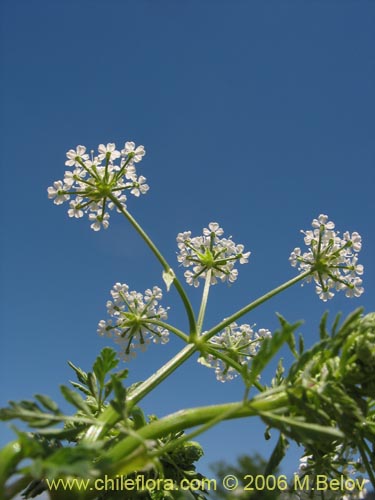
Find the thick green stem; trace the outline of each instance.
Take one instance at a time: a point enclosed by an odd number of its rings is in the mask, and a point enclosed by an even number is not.
[[[190,441],[199,435],[208,430],[222,421],[230,419],[238,410],[235,406],[227,410],[226,412],[220,413],[214,417],[214,418],[203,424],[193,431],[187,434],[185,434],[177,441],[171,441],[155,452],[150,454],[151,457],[157,456],[161,456],[170,451],[173,451],[176,447],[184,442]]]
[[[193,353],[197,351],[197,346],[194,344],[188,344],[176,355],[133,391],[129,396],[127,400],[127,409],[129,410],[158,385],[190,357]],[[91,426],[87,432],[85,437],[87,441],[96,441],[101,435],[106,426],[111,426],[117,421],[119,417],[116,411],[112,407],[108,407],[101,415],[98,419],[97,424]]]
[[[128,456],[137,448],[142,440],[153,439],[160,438],[170,433],[177,432],[199,425],[205,424],[226,413],[225,419],[239,418],[256,415],[260,412],[274,410],[288,406],[288,397],[285,391],[270,398],[264,397],[255,398],[246,405],[242,402],[195,408],[183,410],[170,415],[145,426],[137,431],[138,436],[130,436],[124,439],[114,446],[103,458],[103,460],[109,459],[117,465],[119,461]]]
[[[124,208],[118,200],[113,194],[109,194],[108,198],[114,203],[119,210],[127,219],[140,235],[152,251],[159,261],[166,272],[170,272],[171,267],[168,263],[164,258],[158,249],[147,234],[127,210],[124,209]],[[189,300],[180,282],[177,277],[174,276],[173,283],[181,298],[185,307],[188,317],[189,323],[190,333],[195,332],[196,328],[195,318],[193,310]]]
[[[309,276],[313,271],[308,271],[301,274],[283,284],[269,292],[247,305],[218,324],[207,332],[202,338],[203,341],[206,341],[213,337],[213,336],[238,319],[257,307],[270,299],[276,295]]]
[[[206,273],[205,282],[199,313],[198,317],[197,324],[196,332],[192,332],[190,337],[193,342],[196,339],[201,335],[204,317],[207,304],[208,297],[211,281],[212,269],[209,269]]]

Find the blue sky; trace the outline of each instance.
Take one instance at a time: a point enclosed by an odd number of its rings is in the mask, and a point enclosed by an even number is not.
[[[87,370],[105,342],[96,335],[97,322],[105,316],[105,305],[114,282],[120,281],[139,291],[161,283],[161,269],[151,253],[121,216],[112,215],[110,229],[96,234],[89,227],[88,220],[69,220],[64,207],[56,207],[47,198],[46,188],[64,175],[65,152],[80,143],[95,149],[99,143],[134,141],[145,146],[147,154],[138,172],[146,176],[152,189],[143,199],[131,199],[127,207],[177,270],[175,237],[178,232],[190,229],[197,235],[211,221],[218,221],[233,239],[253,252],[248,266],[241,266],[239,280],[232,286],[213,287],[206,317],[207,328],[253,299],[295,275],[287,260],[292,249],[303,244],[299,229],[307,229],[313,217],[326,212],[341,231],[358,231],[365,241],[360,261],[365,265],[365,295],[352,301],[338,295],[326,305],[319,300],[311,286],[295,287],[249,315],[245,321],[273,329],[277,326],[275,310],[291,321],[306,319],[301,331],[310,345],[317,339],[317,324],[323,311],[347,313],[362,304],[368,312],[374,310],[375,284],[374,192],[375,40],[375,3],[370,1],[311,1],[169,0],[105,1],[5,0],[2,4],[2,48],[3,84],[1,92],[2,193],[1,200],[2,235],[1,264],[1,406],[11,399],[29,398],[36,393],[46,393],[60,401],[58,386],[72,377],[66,363],[68,359]],[[192,360],[143,402],[147,412],[162,416],[181,408],[239,399],[242,395],[241,382],[219,384],[212,373]],[[223,424],[200,438],[206,451],[202,471],[219,458],[233,461],[240,453],[271,453],[272,446],[263,440],[263,424],[254,420]],[[165,346],[155,346],[131,364],[131,382],[146,378],[182,346],[178,339]],[[184,329],[187,323],[175,292],[166,293],[163,304],[171,306],[169,320]],[[292,452],[284,467],[288,472],[295,470],[297,452]],[[192,302],[197,308],[201,290],[188,289]],[[3,424],[0,436],[3,444],[13,435]]]

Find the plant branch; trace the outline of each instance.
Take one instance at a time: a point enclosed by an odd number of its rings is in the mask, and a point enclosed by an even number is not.
[[[140,235],[152,251],[161,264],[164,270],[168,273],[171,267],[162,255],[156,246],[147,234],[132,216],[121,204],[113,194],[109,194],[108,197],[116,206],[121,213],[125,216],[130,223]],[[195,332],[196,328],[195,316],[190,302],[178,278],[174,276],[173,283],[180,296],[185,307],[189,322],[190,333]]]
[[[244,307],[221,322],[212,328],[202,336],[202,340],[206,341],[238,319],[257,307],[270,299],[276,295],[302,280],[311,274],[313,272],[310,270],[301,274],[277,287]]]

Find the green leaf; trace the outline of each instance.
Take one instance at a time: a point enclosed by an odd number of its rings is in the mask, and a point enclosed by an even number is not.
[[[58,405],[50,398],[48,396],[44,395],[36,394],[34,397],[48,410],[52,411],[54,413],[58,413],[59,411]]]
[[[91,394],[97,401],[98,397],[98,393],[97,380],[96,375],[91,372],[89,372],[88,375],[88,382],[87,384],[89,388]]]
[[[74,406],[85,414],[92,417],[92,413],[90,409],[81,396],[76,392],[66,386],[62,385],[61,384],[60,389],[65,399]]]
[[[87,396],[88,396],[92,395],[91,391],[82,385],[76,382],[70,381],[71,385],[79,390]]]
[[[147,423],[144,413],[138,406],[134,406],[132,409],[130,416],[131,416],[134,422],[135,429],[138,429],[146,425]]]
[[[72,362],[68,361],[68,364],[75,372],[79,381],[80,382],[85,385],[87,385],[87,373],[78,367],[75,366]]]
[[[60,440],[66,440],[70,441],[75,440],[76,436],[86,429],[90,425],[87,423],[85,424],[76,424],[75,427],[59,429],[55,428],[38,429],[38,433],[39,435]]]
[[[29,466],[30,472],[36,477],[45,477],[54,478],[66,475],[88,478],[93,476],[96,472],[95,466],[93,464],[97,456],[100,451],[101,443],[89,444],[80,443],[73,447],[64,447],[59,449],[45,458],[38,458]]]
[[[93,366],[93,370],[98,380],[99,386],[102,388],[104,385],[105,378],[108,373],[118,365],[119,361],[116,356],[116,352],[111,348],[105,347],[97,358]]]
[[[5,498],[4,489],[5,491],[5,484],[15,471],[18,464],[22,459],[24,455],[21,445],[18,441],[14,441],[9,443],[3,447],[0,451],[0,498]]]
[[[0,420],[7,420],[18,419],[28,423],[32,427],[43,427],[53,425],[63,420],[61,413],[57,410],[52,414],[46,412],[38,406],[35,402],[26,400],[18,402],[10,401],[8,407],[0,409]]]
[[[116,375],[112,375],[111,378],[115,399],[110,402],[111,405],[120,416],[125,418],[126,394],[126,389]]]
[[[169,292],[171,285],[172,285],[175,278],[176,277],[174,272],[171,268],[167,271],[163,270],[162,277],[165,284],[168,292]]]
[[[319,327],[320,337],[321,340],[327,339],[329,335],[327,329],[327,325],[328,311],[326,311],[323,315],[321,319]],[[337,318],[339,318],[339,315],[337,315]]]
[[[299,337],[299,355],[301,356],[303,354],[304,350],[304,339],[302,334],[300,334]]]
[[[282,327],[282,330],[274,332],[271,338],[265,338],[262,342],[262,344],[256,356],[253,358],[248,381],[249,385],[252,385],[256,380],[263,370],[285,342],[288,342],[294,331],[300,326],[301,322],[299,322],[293,325],[288,323],[282,316],[278,314],[279,319]]]
[[[334,440],[339,439],[341,440],[345,438],[345,434],[340,431],[340,430],[333,427],[325,426],[309,422],[307,422],[299,417],[295,418],[280,415],[270,412],[259,412],[259,414],[266,423],[270,424],[274,427],[280,428],[287,433],[291,435],[291,430],[295,429],[296,435],[292,438],[298,441],[298,436],[304,438],[303,442],[310,440],[313,442],[319,440],[323,440],[327,438],[334,439]]]
[[[335,336],[343,335],[346,337],[350,332],[351,334],[351,328],[356,325],[357,322],[360,318],[363,312],[363,308],[358,308],[346,317],[339,330],[336,335],[337,324],[341,316],[340,315],[338,319],[336,318],[334,323],[333,330]]]

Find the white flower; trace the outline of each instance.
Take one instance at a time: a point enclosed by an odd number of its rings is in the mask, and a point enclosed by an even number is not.
[[[311,455],[308,455],[301,457],[299,461],[300,461],[298,472],[301,473],[305,472],[306,469],[311,465],[313,458],[313,456]],[[309,463],[310,461],[310,465]]]
[[[83,210],[80,207],[80,203],[81,205],[82,199],[78,197],[74,200],[70,201],[70,208],[68,211],[68,212],[69,217],[82,218],[84,214]]]
[[[106,147],[104,144],[100,144],[98,147],[99,154],[97,158],[101,161],[105,159],[107,155],[109,156],[110,160],[114,160],[120,157],[121,156],[120,152],[116,150],[116,147],[115,143],[108,143]]]
[[[54,204],[59,205],[63,203],[68,200],[69,200],[70,196],[65,192],[63,184],[61,181],[55,181],[52,186],[47,189],[49,199],[54,199]]]
[[[109,215],[110,214],[106,213],[102,216],[98,214],[93,213],[89,213],[89,220],[94,222],[90,226],[94,231],[98,231],[102,228],[107,229],[109,225]]]
[[[79,145],[78,145],[74,151],[74,149],[70,149],[66,154],[66,155],[68,159],[65,163],[66,166],[77,166],[77,167],[81,165],[80,160],[83,162],[89,158],[89,154],[85,154],[86,148],[85,146]]]
[[[211,270],[211,284],[216,284],[218,280],[233,283],[238,278],[238,270],[234,268],[236,261],[242,264],[247,263],[251,252],[243,253],[244,245],[237,245],[229,238],[220,238],[224,232],[217,222],[211,222],[208,227],[203,229],[203,235],[192,238],[191,231],[186,231],[178,234],[176,239],[179,252],[177,259],[183,267],[192,267],[192,270],[185,271],[184,275],[188,284],[198,288],[200,279],[205,279],[208,271]]]
[[[111,290],[111,294],[113,301],[107,301],[107,310],[108,314],[112,319],[108,321],[100,320],[98,327],[98,333],[101,335],[108,335],[114,338],[115,342],[120,346],[121,352],[121,356],[126,360],[135,356],[134,350],[138,348],[144,350],[149,342],[165,344],[169,339],[169,332],[160,322],[167,318],[167,310],[158,304],[158,301],[162,299],[162,290],[155,286],[151,289],[147,289],[144,294],[134,291],[130,291],[127,284],[116,283]]]
[[[111,336],[111,333],[110,333],[113,328],[112,324],[112,320],[108,320],[107,322],[103,320],[100,320],[97,331],[100,336]]]
[[[134,143],[129,142],[127,148],[129,154],[128,158],[122,158],[114,143],[100,144],[98,148],[98,155],[94,157],[94,151],[91,151],[91,160],[86,152],[86,147],[80,145],[68,151],[66,165],[76,169],[65,172],[63,182],[59,180],[48,188],[48,197],[54,200],[54,204],[61,204],[73,197],[69,205],[68,213],[69,217],[80,218],[86,213],[91,222],[91,228],[95,231],[99,231],[102,227],[106,229],[109,225],[109,215],[107,209],[111,210],[115,208],[119,212],[126,210],[126,203],[127,198],[124,192],[128,189],[136,198],[150,190],[144,175],[137,178],[136,169],[132,162],[135,161],[139,162],[144,154],[143,146],[135,147]],[[119,159],[119,164],[115,163],[115,159]]]
[[[113,287],[110,293],[111,293],[113,299],[117,305],[118,305],[124,302],[123,298],[125,293],[127,293],[129,289],[128,285],[117,282]]]
[[[130,192],[137,197],[141,196],[139,195],[141,194],[145,194],[149,189],[149,185],[145,184],[146,180],[146,178],[142,176],[140,176],[137,181],[136,180],[133,184],[134,187],[133,187]]]
[[[312,224],[313,230],[303,231],[305,244],[310,248],[303,254],[300,248],[295,248],[291,254],[289,259],[293,267],[297,267],[300,272],[311,271],[312,275],[307,276],[306,281],[314,280],[319,298],[325,302],[334,296],[334,291],[344,290],[347,297],[358,297],[363,293],[362,280],[357,276],[363,274],[363,266],[358,263],[358,253],[361,249],[361,236],[356,232],[345,232],[341,238],[338,231],[334,231],[335,224],[329,220],[327,215],[321,214],[318,218],[313,220]]]
[[[132,155],[132,160],[136,163],[140,162],[145,154],[146,153],[143,145],[136,147],[134,142],[126,142],[124,146],[124,149],[120,153],[124,156],[129,156],[130,152]]]
[[[79,174],[77,173],[81,171],[77,168],[76,170],[72,171],[66,171],[64,175],[64,188],[69,189],[71,188],[75,181],[75,176]]]
[[[255,332],[249,324],[238,325],[234,322],[224,329],[225,330],[211,339],[209,345],[219,353],[221,352],[241,366],[248,364],[250,359],[255,356],[263,340],[271,336],[271,332],[267,329],[262,328]],[[217,357],[211,351],[203,357],[199,358],[198,362],[209,367],[214,368],[217,380],[223,382],[231,380],[239,375],[238,371],[228,363]]]
[[[204,228],[203,231],[203,235],[207,236],[211,236],[211,234],[214,236],[221,236],[224,232],[222,228],[220,228],[218,223],[215,223],[213,222],[208,225],[208,228]]]

